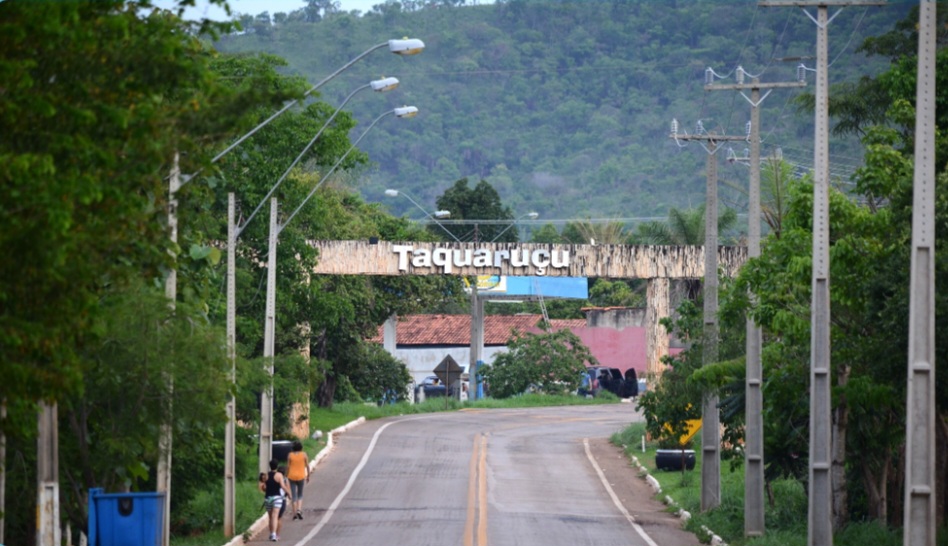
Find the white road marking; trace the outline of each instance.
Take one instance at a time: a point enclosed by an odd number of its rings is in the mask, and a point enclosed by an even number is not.
[[[635,520],[633,516],[627,511],[611,487],[601,469],[593,457],[590,449],[588,439],[584,438],[583,443],[587,457],[613,501],[615,505],[645,542],[650,546],[658,546],[644,530]]]
[[[429,416],[419,416],[390,422],[380,427],[374,435],[367,449],[359,463],[351,475],[346,485],[327,510],[319,522],[304,538],[297,542],[295,546],[305,546],[306,543],[316,536],[327,523],[350,490],[361,471],[367,463],[382,432],[391,425],[402,422],[424,418]]]

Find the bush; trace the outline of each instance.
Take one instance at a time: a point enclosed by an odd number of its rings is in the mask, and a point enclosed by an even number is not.
[[[516,334],[509,342],[509,352],[498,355],[492,364],[481,369],[485,381],[489,386],[491,396],[498,398],[505,398],[531,391],[536,391],[554,394],[576,391],[586,371],[586,364],[599,365],[597,361],[577,336],[567,329],[552,332]]]
[[[405,364],[388,353],[381,345],[373,344],[363,344],[362,349],[364,353],[362,357],[363,363],[360,367],[358,373],[350,376],[349,381],[354,389],[365,400],[380,400],[388,393],[395,396],[400,401],[405,399],[406,391],[405,387],[411,382],[412,378]]]

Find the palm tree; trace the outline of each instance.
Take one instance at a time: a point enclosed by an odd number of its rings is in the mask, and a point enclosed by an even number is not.
[[[767,159],[761,174],[761,210],[764,220],[777,239],[781,236],[783,219],[786,215],[788,203],[787,188],[793,176],[794,168],[791,164],[775,157],[771,157]]]
[[[783,218],[787,215],[787,205],[788,201],[787,190],[790,181],[794,176],[794,166],[778,157],[773,155],[766,158],[761,165],[760,196],[762,218],[772,232],[778,239],[781,235]],[[747,188],[724,182],[729,187],[747,197]]]
[[[577,244],[627,244],[629,240],[629,235],[624,224],[618,221],[612,221],[604,223],[595,223],[587,220],[585,221],[571,222],[564,228],[562,236],[567,242]]]
[[[674,208],[669,209],[668,221],[651,221],[639,225],[636,234],[636,240],[641,244],[679,246],[700,246],[704,244],[705,234],[705,204],[696,208],[682,210]],[[696,300],[700,292],[702,283],[700,279],[687,279],[676,284],[676,292],[683,292],[688,299]],[[731,230],[737,223],[737,213],[732,209],[725,209],[718,215],[718,233],[725,233]]]
[[[683,210],[673,208],[669,210],[667,222],[653,221],[640,224],[637,229],[636,238],[640,244],[685,246],[690,245],[700,246],[704,244],[705,232],[705,204],[696,208]],[[729,232],[737,223],[737,213],[732,209],[725,209],[718,215],[718,234]]]

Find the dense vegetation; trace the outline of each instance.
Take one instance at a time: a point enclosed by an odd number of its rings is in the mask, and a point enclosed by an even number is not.
[[[833,106],[844,122],[839,128],[862,135],[867,164],[856,173],[853,193],[830,190],[832,354],[833,524],[838,533],[862,521],[895,528],[903,524],[905,485],[906,360],[909,342],[909,267],[912,235],[917,14],[898,23],[893,30],[864,44],[867,50],[890,59],[890,68],[875,78],[864,79],[836,97]],[[640,400],[654,434],[663,435],[661,423],[670,422],[674,431],[681,430],[683,420],[697,416],[688,406],[698,407],[703,392],[714,391],[719,394],[725,446],[737,447],[743,435],[745,312],[763,327],[765,476],[770,484],[787,479],[805,484],[808,479],[809,407],[801,399],[809,384],[811,262],[813,199],[812,179],[805,177],[786,184],[781,225],[763,241],[761,258],[751,259],[735,280],[722,282],[720,362],[701,367],[701,316],[689,302],[673,327],[692,347],[668,363],[672,368],[658,389]],[[936,168],[935,236],[943,241],[945,234],[948,147],[945,99],[948,94],[948,39],[944,24],[946,15],[941,2],[937,57]],[[948,441],[948,395],[944,371],[946,298],[942,292],[935,295],[937,371],[935,443],[943,447]],[[939,522],[945,519],[948,455],[938,449],[935,473]],[[948,273],[940,250],[934,283],[941,285]],[[727,454],[737,466],[741,463],[742,454],[736,449]]]
[[[0,398],[6,491],[17,491],[17,502],[7,502],[2,517],[8,543],[30,543],[36,530],[37,405],[43,401],[58,406],[59,465],[62,517],[76,533],[86,528],[88,488],[103,487],[110,491],[155,490],[161,425],[170,424],[173,440],[171,532],[191,532],[185,509],[204,489],[222,486],[225,403],[235,393],[237,418],[252,432],[237,435],[237,475],[253,477],[260,392],[273,384],[276,437],[288,435],[291,410],[296,403],[332,404],[337,386],[351,376],[375,373],[374,382],[356,384],[349,396],[372,396],[405,382],[404,364],[370,356],[364,341],[386,317],[450,299],[460,292],[456,279],[308,278],[317,253],[305,242],[309,237],[425,239],[428,233],[325,181],[325,173],[337,162],[345,169],[367,161],[363,152],[347,154],[352,118],[344,113],[273,194],[280,207],[274,378],[266,374],[262,353],[266,269],[259,264],[269,251],[265,196],[314,132],[336,109],[318,101],[286,112],[216,163],[211,159],[236,138],[269,117],[285,100],[302,98],[305,88],[301,79],[276,73],[283,61],[268,55],[235,57],[213,52],[200,37],[229,26],[185,22],[167,11],[152,11],[146,2],[0,2],[0,71],[6,84],[0,93],[0,194],[0,249],[8,258],[0,268]],[[227,193],[236,193],[241,234],[237,244],[236,377],[232,382],[226,352],[223,242],[226,238]],[[169,172],[189,173],[176,195],[177,243],[169,239]],[[169,306],[164,284],[174,271],[176,280],[175,307]]]
[[[743,99],[702,94],[703,67],[735,61],[782,75],[775,58],[811,52],[813,27],[801,14],[707,1],[576,3],[513,1],[487,6],[389,2],[365,16],[327,12],[328,1],[274,25],[260,17],[241,35],[220,24],[220,50],[271,50],[287,57],[222,54],[203,39],[216,25],[186,23],[169,13],[117,1],[40,3],[0,1],[0,76],[0,173],[0,329],[0,393],[6,488],[22,500],[35,497],[37,404],[59,405],[61,515],[76,530],[85,528],[87,489],[154,490],[160,425],[170,424],[174,435],[172,522],[175,533],[191,530],[181,515],[201,490],[222,480],[224,402],[236,393],[238,418],[256,429],[259,393],[273,382],[278,435],[288,434],[290,409],[298,401],[329,407],[338,398],[374,397],[405,378],[398,365],[363,343],[389,315],[460,303],[460,282],[446,278],[309,277],[316,255],[307,238],[429,240],[437,234],[387,214],[379,203],[384,188],[398,185],[423,198],[515,219],[525,206],[551,216],[667,215],[683,220],[671,230],[645,229],[637,235],[693,241],[701,214],[704,153],[680,152],[666,136],[668,118],[706,119],[705,127],[742,127]],[[907,279],[911,216],[915,22],[910,17],[885,34],[908,3],[892,3],[884,15],[853,9],[834,21],[833,49],[840,54],[830,73],[850,83],[833,94],[840,134],[861,137],[854,154],[867,160],[847,187],[832,194],[833,366],[837,451],[837,526],[865,518],[900,525],[908,301]],[[804,480],[808,409],[799,401],[806,386],[809,325],[811,186],[807,178],[789,180],[784,164],[774,164],[766,213],[770,232],[761,257],[721,288],[721,363],[700,370],[700,323],[689,298],[679,312],[678,335],[693,342],[666,388],[687,387],[650,409],[657,420],[678,418],[701,389],[719,389],[729,438],[741,438],[743,318],[749,312],[764,328],[766,454],[770,476]],[[425,38],[430,50],[411,60],[377,54],[339,81],[398,72],[404,83],[385,108],[415,101],[425,114],[410,122],[384,123],[351,155],[350,132],[371,108],[356,100],[353,115],[343,111],[274,192],[280,210],[279,249],[269,249],[266,195],[336,108],[336,92],[292,109],[215,164],[213,156],[290,99],[302,99],[307,85],[393,33]],[[228,192],[239,200],[236,382],[230,382],[225,335],[224,267],[221,252]],[[277,251],[276,377],[270,379],[262,363],[265,274],[260,262]],[[773,119],[773,140],[792,139],[783,149],[803,160],[812,129],[783,99],[767,103],[763,119]],[[629,234],[619,222],[598,227],[579,221],[562,230],[536,229],[532,238],[626,242]],[[938,110],[938,237],[948,237],[946,111]],[[37,519],[30,501],[7,505],[3,520],[10,543],[30,543]],[[178,241],[170,241],[168,176],[175,166],[192,175],[178,195]],[[629,285],[603,281],[592,294],[603,301],[637,300]],[[239,434],[238,475],[253,476],[255,438]],[[948,444],[945,373],[938,373],[938,445]],[[939,50],[939,105],[948,104],[948,49]],[[880,35],[865,45],[876,65],[844,46],[868,33]],[[177,277],[176,307],[170,308],[162,286],[173,270]],[[937,325],[938,355],[947,354],[944,320]],[[939,490],[944,496],[948,465],[939,453]],[[948,294],[935,294],[938,319],[948,311]],[[939,253],[937,275],[944,281],[948,266]],[[338,162],[343,169],[328,182],[325,173]]]
[[[744,135],[749,104],[735,92],[704,92],[705,68],[731,76],[738,65],[765,81],[796,81],[796,64],[814,65],[816,27],[798,8],[759,8],[755,0],[651,2],[633,0],[559,1],[515,0],[486,5],[457,5],[465,2],[382,2],[367,14],[326,11],[331,2],[307,2],[314,9],[280,15],[278,24],[269,24],[270,14],[251,14],[245,33],[226,35],[214,46],[225,52],[269,52],[287,59],[292,70],[315,83],[375,43],[404,36],[423,38],[427,50],[409,59],[375,52],[321,90],[326,101],[336,105],[354,88],[382,75],[399,77],[400,89],[383,97],[358,97],[348,106],[363,126],[388,107],[412,104],[421,110],[415,124],[379,124],[361,145],[377,168],[360,176],[359,189],[368,201],[389,203],[393,211],[422,217],[407,200],[386,200],[384,188],[404,189],[427,206],[459,178],[489,181],[516,216],[536,210],[542,219],[664,218],[671,207],[690,208],[703,203],[705,153],[696,143],[680,149],[668,135],[671,119],[678,118],[683,132],[702,119],[706,129]],[[856,82],[860,76],[877,73],[885,63],[855,51],[865,37],[882,34],[914,4],[898,0],[885,7],[852,7],[843,10],[830,27],[831,82]],[[790,102],[798,92],[778,89],[762,103],[761,118],[764,154],[779,146],[794,164],[812,165],[813,116]],[[833,140],[833,174],[851,174],[863,155],[857,141]],[[746,166],[722,163],[722,180],[746,188]],[[725,192],[733,207],[743,202],[739,193]],[[739,156],[745,146],[733,146]],[[807,75],[812,90],[813,72]]]

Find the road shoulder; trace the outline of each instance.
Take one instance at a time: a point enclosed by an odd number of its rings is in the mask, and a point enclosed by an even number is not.
[[[655,498],[654,490],[638,475],[637,470],[621,448],[614,445],[606,438],[589,439],[590,450],[596,462],[601,468],[616,496],[636,522],[655,542],[664,546],[698,546],[702,544],[694,534],[683,529],[681,520],[675,515],[669,512],[667,506]]]

